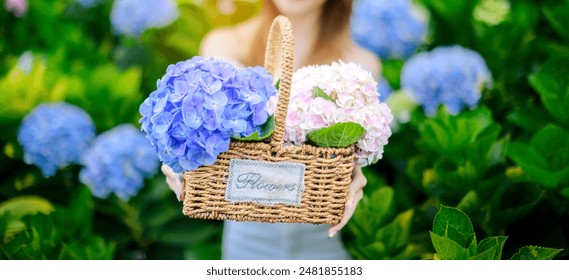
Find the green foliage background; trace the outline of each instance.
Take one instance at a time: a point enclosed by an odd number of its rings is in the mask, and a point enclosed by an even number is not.
[[[362,201],[342,236],[344,244],[356,259],[502,259],[519,258],[566,259],[569,255],[569,68],[569,0],[417,0],[429,15],[430,35],[421,52],[443,45],[459,44],[482,54],[493,75],[493,88],[485,91],[479,108],[453,116],[441,111],[429,118],[417,107],[395,95],[389,104],[396,115],[408,114],[411,120],[399,124],[385,149],[384,159],[364,169],[369,182]],[[139,103],[149,94],[168,65],[194,56],[204,35],[214,27],[234,24],[253,16],[259,9],[258,1],[237,1],[237,13],[230,15],[221,14],[213,1],[178,0],[182,16],[167,28],[148,30],[139,39],[112,35],[109,17],[112,0],[87,10],[72,1],[31,1],[26,17],[18,18],[0,8],[0,214],[0,259],[220,259],[222,222],[188,219],[181,214],[181,207],[160,173],[150,180],[139,194],[127,203],[116,198],[98,199],[77,178],[78,166],[69,166],[50,179],[43,178],[36,167],[25,164],[15,135],[22,118],[40,103],[63,100],[84,108],[96,123],[97,132],[101,133],[123,123],[137,124]],[[399,86],[399,75],[404,61],[383,61],[384,75],[396,90]],[[17,60],[26,50],[34,56],[32,71],[26,73],[17,66]]]

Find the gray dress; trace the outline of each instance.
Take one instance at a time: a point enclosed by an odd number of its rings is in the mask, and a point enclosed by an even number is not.
[[[351,259],[351,255],[344,248],[339,235],[331,239],[327,238],[327,231],[330,225],[319,225],[297,224],[245,222],[225,221],[224,226],[222,246],[222,259],[231,260],[334,260]]]

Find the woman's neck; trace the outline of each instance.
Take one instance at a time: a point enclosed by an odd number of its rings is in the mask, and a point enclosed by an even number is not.
[[[294,68],[297,69],[306,65],[310,61],[310,57],[313,53],[315,47],[317,43],[320,30],[320,17],[321,11],[316,11],[298,16],[287,16],[291,22],[294,33],[295,51],[294,50],[295,62]]]

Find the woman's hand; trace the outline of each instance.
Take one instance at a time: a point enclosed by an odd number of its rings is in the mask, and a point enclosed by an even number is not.
[[[161,170],[166,177],[166,181],[170,189],[175,193],[178,200],[181,201],[183,198],[182,187],[183,187],[182,183],[179,179],[179,175],[173,171],[171,167],[168,166],[163,164],[161,167]]]
[[[328,231],[328,237],[331,238],[335,236],[347,223],[352,216],[359,202],[363,196],[363,189],[367,183],[367,180],[362,172],[361,168],[358,164],[354,162],[354,170],[352,174],[352,181],[349,186],[349,194],[348,199],[345,205],[345,211],[342,219],[339,224],[330,227]]]

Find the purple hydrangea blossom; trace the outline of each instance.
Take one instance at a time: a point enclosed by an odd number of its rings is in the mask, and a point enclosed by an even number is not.
[[[83,167],[80,172],[80,180],[90,188],[94,196],[101,198],[106,198],[112,193],[123,200],[127,200],[131,197],[137,194],[144,185],[144,179],[153,176],[157,171],[159,166],[159,162],[153,149],[148,143],[143,134],[135,127],[129,124],[125,124],[114,128],[100,135],[94,140],[93,144],[85,153],[82,158]]]
[[[61,102],[59,103],[43,104],[38,106],[24,118],[19,128],[18,135],[18,140],[24,151],[24,161],[29,164],[33,164],[39,167],[42,173],[46,177],[54,176],[57,170],[70,164],[79,163],[81,156],[87,149],[89,145],[95,136],[95,128],[89,115],[80,108],[66,103]]]
[[[115,0],[111,13],[111,21],[114,31],[119,34],[123,34],[133,36],[137,36],[141,34],[149,28],[155,28],[167,26],[177,19],[180,13],[175,0]]]
[[[441,104],[445,106],[448,112],[452,114],[457,114],[464,108],[474,108],[480,101],[482,88],[491,86],[491,74],[483,58],[477,52],[458,46],[435,47],[431,52],[419,53],[407,61],[402,70],[401,83],[402,88],[410,93],[417,103],[422,105],[427,115],[432,116]]]
[[[267,103],[270,97],[276,94],[276,89],[272,84],[271,76],[261,67],[251,68],[237,68],[228,62],[213,58],[207,59],[198,56],[169,66],[166,73],[157,83],[157,89],[149,95],[140,107],[141,119],[141,128],[158,153],[160,160],[179,173],[185,170],[194,170],[200,166],[213,164],[220,153],[228,150],[231,136],[244,137],[260,131],[260,126],[266,122],[269,116]]]
[[[425,17],[418,11],[417,7],[409,0],[359,0],[355,2],[351,24],[351,30],[353,38],[359,45],[372,51],[382,59],[405,59],[411,56],[421,44],[425,41],[427,30],[427,25]]]

